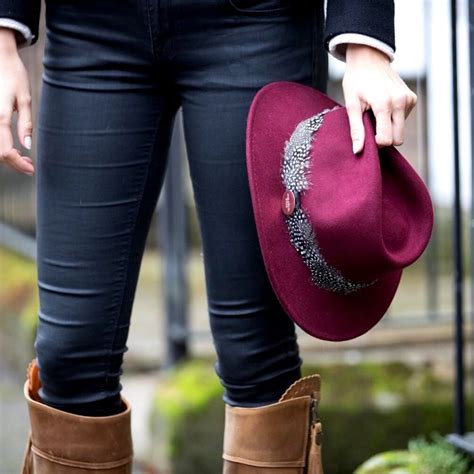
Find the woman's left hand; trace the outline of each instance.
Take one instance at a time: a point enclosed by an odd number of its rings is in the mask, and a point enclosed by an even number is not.
[[[354,154],[363,150],[365,134],[361,113],[370,108],[376,117],[376,132],[375,139],[378,147],[393,145],[401,145],[404,140],[404,121],[414,107],[417,100],[417,96],[391,67],[390,60],[387,55],[375,48],[366,45],[352,44],[347,44],[346,55],[346,68],[342,82],[345,104],[349,118]]]

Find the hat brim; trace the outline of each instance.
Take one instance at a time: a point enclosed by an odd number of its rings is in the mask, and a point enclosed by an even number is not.
[[[349,295],[342,295],[317,287],[311,280],[309,271],[290,241],[286,224],[281,211],[281,197],[285,190],[279,174],[280,166],[268,166],[268,158],[281,160],[285,142],[299,122],[329,107],[340,105],[315,89],[294,82],[278,81],[265,86],[258,91],[250,107],[247,121],[246,144],[247,168],[253,208],[261,251],[268,276],[277,298],[291,319],[308,334],[323,340],[338,341],[353,339],[365,333],[380,321],[390,305],[400,283],[403,269],[397,269],[387,273],[374,284]]]

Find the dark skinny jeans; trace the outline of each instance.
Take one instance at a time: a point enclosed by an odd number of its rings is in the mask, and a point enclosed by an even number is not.
[[[86,2],[75,0],[47,0],[44,70],[37,128],[37,244],[40,309],[35,348],[42,381],[40,396],[45,403],[69,412],[94,416],[112,414],[120,410],[120,380],[134,296],[148,229],[162,186],[173,124],[178,107],[182,107],[187,154],[202,241],[210,325],[217,356],[215,370],[225,390],[224,401],[232,405],[257,406],[275,402],[288,385],[301,376],[301,363],[294,323],[284,312],[272,290],[262,260],[252,210],[245,164],[245,131],[248,108],[257,90],[270,81],[292,80],[325,90],[327,77],[327,55],[322,46],[323,10],[319,0],[137,0]]]

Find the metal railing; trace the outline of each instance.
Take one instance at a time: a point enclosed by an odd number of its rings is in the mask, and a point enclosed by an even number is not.
[[[459,121],[458,73],[457,6],[456,0],[451,0],[451,33],[453,100],[454,148],[453,152],[454,166],[454,217],[453,238],[454,260],[455,325],[455,363],[456,372],[454,402],[453,406],[454,412],[454,432],[446,438],[456,446],[474,455],[474,420],[471,421],[470,433],[466,431],[465,369],[464,318],[463,303],[464,299],[463,280],[463,261],[462,230],[460,186],[459,133]],[[469,1],[470,53],[471,114],[474,113],[474,3]],[[471,164],[474,154],[474,127],[471,120]],[[473,229],[474,215],[472,215],[470,231],[471,231],[471,247],[474,242]],[[471,177],[471,189],[474,189],[474,172]],[[471,257],[471,269],[474,262]],[[471,214],[474,208],[471,204]]]

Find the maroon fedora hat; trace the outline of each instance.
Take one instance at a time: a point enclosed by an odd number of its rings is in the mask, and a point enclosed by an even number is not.
[[[267,84],[256,93],[249,110],[246,134],[246,163],[253,209],[262,254],[271,285],[284,309],[297,325],[316,338],[335,341],[352,339],[368,331],[383,317],[397,290],[403,269],[419,258],[430,240],[433,224],[433,205],[426,185],[408,161],[392,146],[378,148],[375,139],[375,118],[371,110],[364,112],[365,142],[363,151],[357,155],[353,154],[347,110],[319,90],[296,82],[279,81]]]

